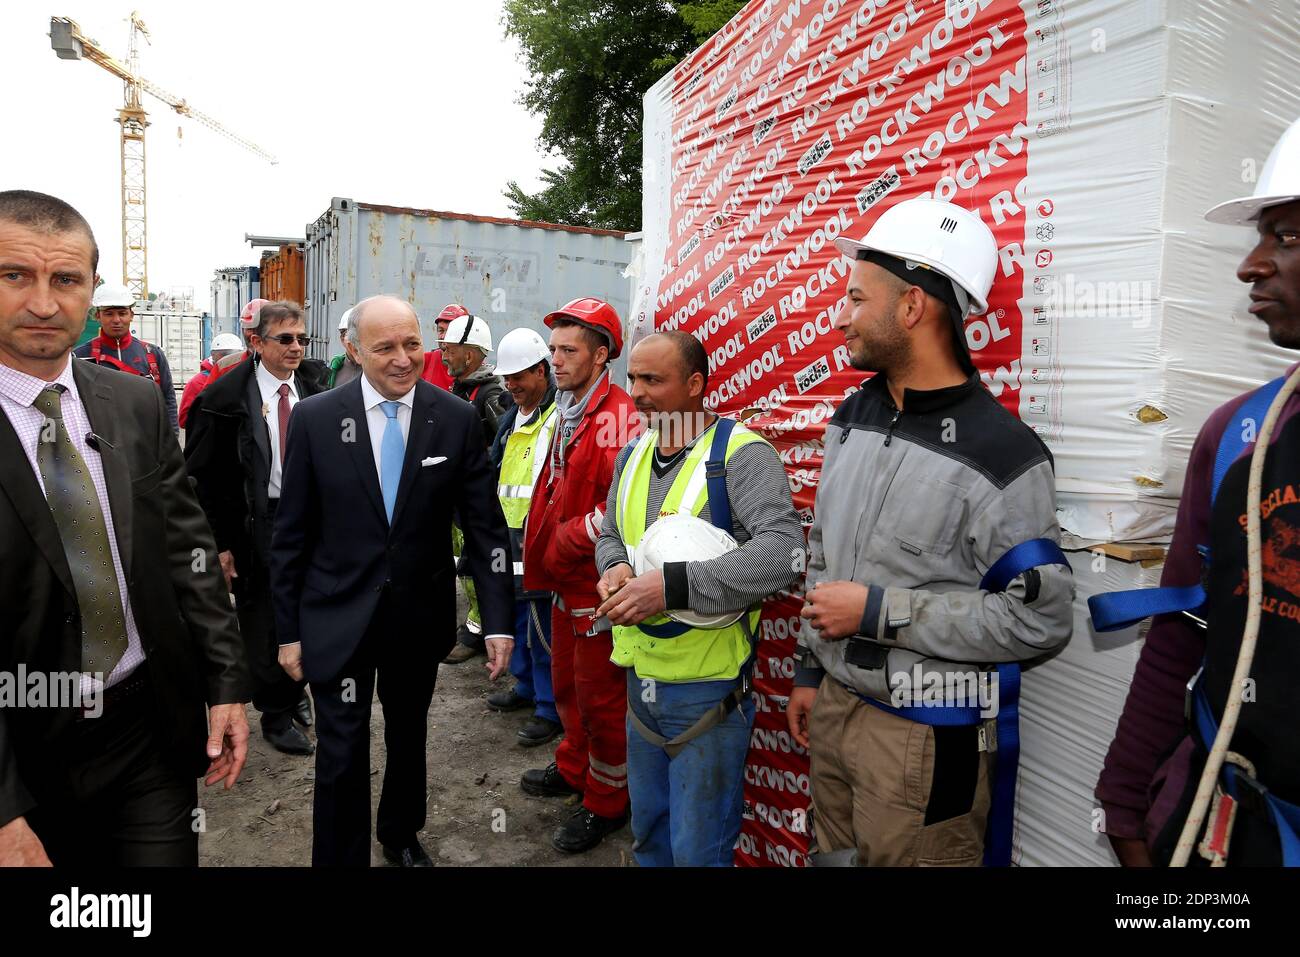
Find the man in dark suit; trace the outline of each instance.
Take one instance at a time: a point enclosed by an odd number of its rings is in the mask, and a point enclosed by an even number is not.
[[[0,672],[5,679],[36,676],[60,692],[43,701],[0,698],[0,864],[197,864],[196,776],[232,787],[245,761],[248,732],[244,709],[248,683],[239,633],[222,583],[211,532],[190,487],[161,396],[153,381],[70,359],[95,287],[98,251],[88,224],[72,207],[53,197],[25,191],[0,192],[0,597],[6,616],[0,632]]]
[[[376,827],[386,860],[405,866],[431,866],[417,835],[425,824],[427,716],[439,662],[451,647],[455,631],[455,573],[451,553],[451,518],[457,512],[466,536],[462,561],[470,568],[481,598],[491,678],[506,672],[512,651],[513,578],[508,534],[477,416],[469,404],[419,379],[424,349],[415,312],[401,299],[378,295],[355,306],[347,346],[363,375],[342,387],[302,401],[295,411],[289,432],[282,501],[277,513],[271,553],[273,592],[281,663],[290,675],[307,677],[317,706],[317,749],[314,808],[313,865],[370,865],[369,727],[371,699],[377,683],[385,720],[386,765]]]
[[[279,664],[272,603],[269,555],[273,521],[282,496],[283,463],[289,413],[300,400],[323,391],[329,373],[322,362],[305,358],[307,335],[301,307],[291,302],[264,303],[247,338],[256,359],[239,364],[199,395],[190,414],[185,453],[187,468],[212,528],[227,584],[234,594],[250,672],[254,682],[253,703],[260,713],[264,739],[283,754],[311,754],[312,744],[302,729],[312,724],[312,713],[303,682],[289,677]]]

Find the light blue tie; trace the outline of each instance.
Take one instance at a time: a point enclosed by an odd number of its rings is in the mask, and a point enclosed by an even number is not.
[[[400,403],[396,401],[384,401],[379,404],[388,420],[382,437],[380,459],[381,485],[386,513],[390,524],[392,520],[405,454],[405,445],[397,415]]]

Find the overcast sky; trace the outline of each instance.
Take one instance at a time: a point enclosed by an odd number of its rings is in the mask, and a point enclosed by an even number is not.
[[[499,0],[318,2],[229,0],[219,5],[164,0],[133,0],[153,37],[141,54],[141,74],[279,158],[275,167],[147,95],[149,281],[152,292],[192,286],[200,307],[210,303],[208,283],[217,267],[256,264],[261,254],[244,243],[244,233],[301,236],[336,195],[360,201],[488,215],[511,215],[501,192],[510,178],[534,190],[542,167],[557,164],[535,145],[541,122],[516,103],[527,77],[516,44],[504,37]],[[100,273],[113,282],[121,279],[119,126],[114,121],[123,99],[122,83],[91,62],[58,60],[47,37],[50,15],[71,17],[98,43],[125,61],[131,2],[4,0],[0,69],[9,109],[9,139],[0,154],[0,188],[31,188],[67,199],[89,219],[102,249]]]

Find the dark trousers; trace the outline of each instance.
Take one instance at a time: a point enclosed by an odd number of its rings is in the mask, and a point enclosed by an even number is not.
[[[244,643],[246,662],[254,683],[253,705],[261,713],[263,730],[280,730],[292,721],[292,713],[303,696],[305,682],[291,679],[278,663],[279,643],[275,631],[274,612],[268,571],[269,558],[264,556],[256,569],[239,570],[241,575],[234,580],[239,624]],[[278,499],[268,502],[268,522],[273,521]]]
[[[435,683],[438,657],[429,652],[426,634],[412,635],[411,622],[392,622],[385,595],[353,658],[335,679],[310,685],[315,703],[317,739],[313,823],[312,866],[370,866],[371,787],[370,782],[370,730],[372,697],[376,689],[383,710],[386,759],[375,831],[380,843],[398,850],[414,843],[426,820],[427,769],[426,764],[427,718]]]
[[[285,727],[292,719],[292,713],[303,696],[305,682],[292,679],[278,663],[279,644],[275,635],[274,614],[268,579],[264,576],[248,594],[237,594],[237,612],[249,672],[253,679],[253,705],[261,713],[263,730]]]
[[[26,817],[54,866],[198,866],[198,840],[196,780],[162,762],[156,740],[157,710],[147,672],[136,671],[122,686],[135,682],[128,694],[107,692],[100,716],[78,720],[67,739],[72,747],[63,762],[66,776],[58,794],[44,798]]]

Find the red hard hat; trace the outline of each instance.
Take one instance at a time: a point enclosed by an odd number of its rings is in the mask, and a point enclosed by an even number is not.
[[[458,318],[470,315],[468,311],[462,306],[456,303],[452,303],[445,306],[435,318],[435,323],[445,321],[450,322]]]
[[[263,306],[270,305],[270,300],[259,298],[248,301],[241,314],[240,321],[241,326],[248,328],[252,327],[256,325],[257,314]]]
[[[548,328],[553,326],[555,319],[567,318],[605,334],[611,343],[609,359],[614,359],[620,354],[623,342],[621,323],[616,311],[608,302],[592,297],[583,297],[574,300],[545,316],[543,321]]]

